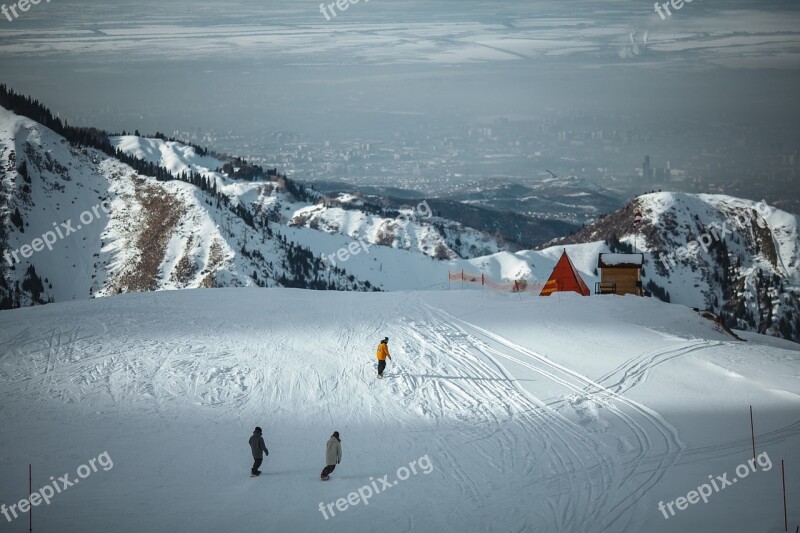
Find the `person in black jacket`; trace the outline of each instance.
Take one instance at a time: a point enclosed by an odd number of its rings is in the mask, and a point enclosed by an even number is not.
[[[263,461],[262,451],[267,457],[269,453],[262,435],[262,430],[260,427],[256,427],[252,435],[249,440],[249,442],[254,460],[253,466],[251,470],[252,475],[257,476],[261,474],[260,467]]]

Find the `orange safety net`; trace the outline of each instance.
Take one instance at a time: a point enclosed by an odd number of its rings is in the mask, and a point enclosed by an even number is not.
[[[553,281],[543,282],[532,282],[523,279],[519,280],[503,280],[497,281],[483,274],[475,274],[467,273],[463,271],[458,272],[448,272],[448,277],[449,281],[457,281],[463,283],[482,286],[498,292],[512,292],[516,293],[527,292],[538,292],[547,287],[557,288],[557,282]]]

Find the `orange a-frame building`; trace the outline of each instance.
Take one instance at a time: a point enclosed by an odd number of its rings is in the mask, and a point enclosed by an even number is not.
[[[575,268],[565,249],[539,296],[548,296],[555,292],[568,292],[570,291],[577,292],[584,296],[590,295],[590,290],[580,275]]]

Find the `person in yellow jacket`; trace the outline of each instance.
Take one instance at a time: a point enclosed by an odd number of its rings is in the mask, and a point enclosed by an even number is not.
[[[376,356],[378,360],[378,378],[383,378],[383,372],[386,366],[386,359],[391,360],[391,356],[388,349],[388,344],[389,338],[385,337],[380,343],[377,349]]]

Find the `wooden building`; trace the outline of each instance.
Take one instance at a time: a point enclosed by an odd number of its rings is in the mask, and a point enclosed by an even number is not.
[[[644,253],[623,254],[615,253],[600,253],[598,259],[598,267],[601,272],[601,281],[595,284],[595,294],[634,294],[640,296],[644,296],[641,278],[641,272],[644,260]]]

